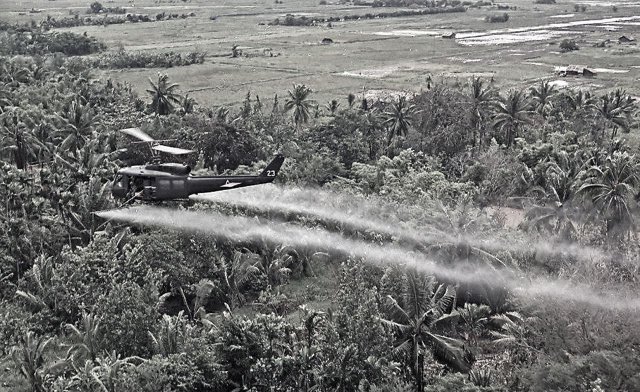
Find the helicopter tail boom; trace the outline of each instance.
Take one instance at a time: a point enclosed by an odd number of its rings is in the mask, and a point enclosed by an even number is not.
[[[277,154],[276,156],[259,175],[261,177],[268,177],[272,179],[276,177],[283,163],[285,158],[282,154]]]

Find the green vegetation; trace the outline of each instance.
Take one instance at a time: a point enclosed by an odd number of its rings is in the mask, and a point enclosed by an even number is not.
[[[61,28],[65,28],[81,26],[105,26],[117,24],[132,23],[155,22],[168,20],[183,19],[190,17],[194,17],[196,13],[184,13],[180,14],[174,13],[167,13],[163,12],[152,16],[144,14],[140,14],[126,13],[126,15],[107,15],[96,17],[81,17],[77,14],[72,17],[57,18],[49,16],[40,22],[40,26],[44,29]],[[125,14],[125,12],[118,12],[115,14]]]
[[[4,378],[0,390],[65,391],[448,391],[533,391],[639,390],[638,267],[640,263],[637,220],[639,209],[638,102],[622,89],[600,93],[556,88],[546,80],[499,91],[492,80],[474,77],[463,83],[435,82],[423,91],[382,100],[355,94],[333,98],[323,107],[315,102],[312,87],[297,83],[280,98],[265,99],[248,92],[240,106],[200,106],[164,72],[148,78],[146,95],[136,95],[129,85],[101,77],[88,58],[67,57],[104,50],[93,38],[70,33],[42,33],[35,27],[30,32],[4,28],[0,74],[0,270],[0,352]],[[200,153],[185,160],[205,172],[253,173],[275,152],[284,152],[288,158],[277,180],[287,189],[299,186],[316,195],[310,204],[294,203],[289,211],[272,200],[273,211],[228,203],[195,202],[187,209],[250,218],[256,227],[267,221],[279,241],[255,234],[234,238],[104,221],[93,212],[117,207],[108,191],[116,168],[145,162],[149,152],[117,135],[119,129],[138,125],[158,139],[176,139],[180,146]],[[365,247],[371,254],[356,254],[330,243],[295,243],[280,220],[306,231],[312,240],[326,233]],[[422,257],[443,269],[431,271],[387,256],[383,261],[373,255],[376,246]],[[506,224],[508,205],[523,214],[519,222]],[[360,213],[372,204],[377,225],[367,223]],[[525,276],[529,286],[510,284],[511,275]],[[340,203],[324,197],[330,190]],[[166,206],[180,213],[188,207]],[[257,196],[269,188],[254,188]],[[340,212],[355,219],[340,220]]]
[[[5,32],[0,31],[0,55],[39,55],[57,53],[62,53],[68,56],[85,55],[100,52],[106,49],[105,44],[93,38],[74,33],[67,32],[61,33],[56,32],[52,33],[46,33],[36,30],[28,33],[13,29],[13,27],[9,27]]]
[[[505,13],[502,14],[486,16],[485,19],[486,22],[495,23],[503,23],[508,21],[509,19],[509,14]]]
[[[75,58],[72,62],[78,64],[77,66],[87,68],[119,69],[134,68],[169,68],[179,66],[186,66],[196,64],[202,64],[205,59],[206,53],[196,51],[184,53],[172,52],[130,52],[122,49],[115,52],[106,53],[93,57],[81,57]]]
[[[574,40],[564,39],[564,41],[563,39],[559,45],[559,46],[562,52],[568,52],[572,51],[579,50],[579,46],[577,44]]]
[[[91,13],[95,14],[104,13],[125,14],[126,13],[126,9],[122,7],[104,7],[100,2],[96,1],[92,3],[91,3],[88,10],[87,9],[87,13],[91,14]]]
[[[296,16],[288,13],[282,20],[278,18],[268,24],[271,25],[296,26],[313,26],[321,24],[344,21],[359,20],[387,18],[427,15],[446,13],[466,12],[466,8],[460,5],[448,6],[442,6],[432,7],[424,9],[414,10],[405,10],[382,13],[369,13],[358,15],[349,14],[341,16],[319,17]]]

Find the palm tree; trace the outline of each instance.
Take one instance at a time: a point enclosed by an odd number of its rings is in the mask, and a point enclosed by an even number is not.
[[[174,107],[174,104],[180,104],[180,100],[179,96],[175,91],[179,85],[175,83],[169,83],[169,75],[158,73],[158,78],[155,84],[151,78],[149,78],[149,82],[152,88],[146,90],[152,98],[151,107],[156,114],[161,115],[166,115],[173,111]]]
[[[571,93],[563,93],[562,95],[565,99],[569,106],[571,112],[578,115],[582,113],[587,109],[593,104],[593,99],[590,92],[582,90],[578,90],[577,92]]]
[[[230,309],[234,309],[245,304],[246,299],[242,292],[242,288],[250,279],[260,272],[255,265],[259,260],[256,255],[252,254],[247,255],[240,252],[236,252],[228,259],[223,257],[217,260],[218,273],[220,274],[220,286],[211,287],[211,292],[215,291],[218,294],[222,294],[225,298]],[[213,283],[212,281],[207,281]]]
[[[494,127],[504,132],[506,141],[507,148],[511,147],[518,132],[523,125],[529,123],[529,103],[521,90],[511,90],[505,98],[501,96],[495,106],[494,121]]]
[[[626,94],[623,90],[618,89],[614,92],[603,95],[592,103],[592,108],[599,117],[604,120],[605,124],[603,128],[603,137],[609,127],[611,127],[611,139],[613,140],[617,134],[619,128],[628,133],[632,121],[631,116],[635,108],[634,99]]]
[[[472,145],[475,147],[476,143],[476,139],[478,139],[478,144],[481,148],[484,137],[484,130],[483,121],[486,115],[486,109],[494,103],[496,94],[494,89],[490,85],[486,87],[483,80],[479,77],[474,77],[470,84],[470,97],[472,108],[470,118],[470,124],[473,131]]]
[[[335,115],[340,105],[340,104],[336,99],[332,99],[326,106],[326,108],[332,116]]]
[[[435,332],[440,327],[458,316],[457,312],[452,312],[455,302],[455,287],[442,285],[438,285],[433,277],[420,273],[414,269],[406,271],[403,281],[403,291],[400,299],[396,300],[391,295],[387,296],[389,318],[380,321],[396,330],[398,339],[394,351],[404,354],[413,375],[418,392],[424,389],[424,349],[430,349],[436,358],[441,360],[458,371],[469,371],[471,366],[472,358],[460,340],[444,336]]]
[[[94,115],[93,111],[88,105],[83,103],[83,99],[78,96],[70,102],[67,108],[63,113],[62,117],[66,122],[68,130],[68,134],[58,148],[63,152],[74,155],[84,146],[91,131],[92,125],[94,121]]]
[[[284,107],[287,112],[293,109],[293,121],[298,128],[300,125],[309,121],[311,111],[315,105],[314,101],[309,99],[309,95],[313,92],[311,89],[304,85],[294,85],[293,91],[288,91],[289,97],[285,103]]]
[[[570,204],[577,191],[578,176],[581,169],[582,165],[576,162],[577,156],[570,157],[566,152],[558,154],[557,161],[551,162],[546,172],[545,181],[546,185],[542,190],[549,205],[535,206],[526,213],[522,226],[529,229],[534,228],[538,229],[545,228],[554,233],[562,233],[563,238],[569,238],[577,233],[577,229],[574,223],[575,208]]]
[[[591,166],[586,173],[590,176],[590,181],[579,188],[578,192],[587,195],[596,207],[599,215],[603,216],[606,222],[607,233],[617,229],[623,232],[628,232],[635,227],[631,204],[640,183],[640,165],[634,156],[624,152],[617,151],[607,157],[604,167]]]
[[[556,93],[555,86],[545,80],[542,80],[539,86],[530,88],[530,94],[534,110],[538,113],[544,118],[546,118],[551,108],[552,104],[552,100]]]
[[[114,351],[111,354],[104,358],[98,358],[98,365],[92,369],[92,375],[95,381],[99,386],[101,391],[108,392],[116,392],[122,390],[119,386],[123,384],[123,374],[126,367],[135,365],[131,361],[140,361],[141,359],[137,357],[129,357],[122,359]]]
[[[407,134],[409,129],[413,126],[414,116],[417,112],[417,107],[413,104],[409,104],[405,96],[400,96],[397,102],[392,103],[383,114],[385,120],[383,124],[386,126],[389,132],[388,141],[388,145],[391,145],[392,140],[397,137],[405,137]]]
[[[469,303],[465,303],[464,308],[459,311],[460,317],[464,326],[466,327],[467,339],[474,344],[476,344],[478,339],[483,333],[489,320],[489,317],[491,313],[491,308],[486,305],[480,305]]]
[[[95,361],[97,357],[101,339],[100,321],[98,316],[89,314],[83,312],[82,319],[83,332],[72,324],[67,324],[66,327],[72,334],[72,339],[76,340],[76,344],[75,342],[68,351],[67,358],[81,359]]]
[[[9,106],[11,105],[12,95],[10,90],[5,83],[0,82],[0,114],[4,111],[4,107]]]
[[[361,101],[361,105],[360,109],[363,111],[369,111],[370,108],[369,103],[366,97],[363,97]]]
[[[20,373],[26,378],[34,392],[46,392],[45,381],[49,378],[54,378],[56,372],[66,366],[66,361],[59,361],[46,366],[44,354],[48,346],[54,338],[36,337],[34,333],[30,331],[25,334],[21,346],[13,348],[12,355],[13,360],[20,370]]]
[[[507,313],[491,316],[491,323],[499,325],[500,331],[489,331],[494,338],[493,343],[509,347],[515,360],[520,360],[525,361],[531,358],[534,352],[539,351],[529,344],[530,336],[530,326],[536,319],[532,317],[524,317],[517,312],[505,312]]]
[[[489,268],[496,269],[514,267],[514,265],[507,265],[506,261],[493,254],[494,250],[490,247],[486,248],[482,242],[471,239],[471,232],[482,231],[482,223],[480,223],[480,212],[471,208],[468,202],[462,202],[452,209],[439,202],[432,209],[438,212],[434,220],[429,234],[438,239],[426,241],[422,244],[430,254],[437,252],[438,257],[445,261],[454,262],[466,261],[473,262],[481,262]]]
[[[263,244],[260,248],[260,259],[253,265],[264,278],[269,286],[274,288],[287,282],[292,272],[292,268],[294,265],[294,256],[298,255],[295,250],[287,246],[282,245],[276,247],[270,246],[268,242],[263,240]]]
[[[15,164],[18,169],[25,169],[31,158],[37,156],[36,147],[40,146],[44,148],[34,136],[32,132],[34,120],[30,118],[28,113],[20,108],[11,106],[6,108],[4,112],[0,114],[0,135],[4,135],[0,140],[4,141],[0,145],[0,149],[11,151],[14,159]]]
[[[179,353],[182,349],[185,341],[191,331],[191,329],[183,315],[183,311],[180,311],[177,316],[164,315],[157,330],[157,337],[151,332],[149,332],[156,353],[166,357],[170,355]]]
[[[181,99],[180,104],[181,111],[186,114],[188,113],[192,113],[193,112],[196,105],[197,104],[194,98],[189,96],[187,92]]]
[[[353,93],[349,93],[347,97],[348,107],[351,108],[352,108],[355,102],[355,98],[356,98],[354,94]]]
[[[20,61],[13,60],[5,63],[2,67],[2,74],[4,75],[3,79],[7,81],[10,86],[14,87],[18,87],[22,83],[29,83],[32,78],[32,74],[31,70],[28,65],[25,64]]]
[[[220,106],[217,110],[215,116],[216,121],[222,123],[227,123],[229,114],[229,110],[228,108],[224,106]]]

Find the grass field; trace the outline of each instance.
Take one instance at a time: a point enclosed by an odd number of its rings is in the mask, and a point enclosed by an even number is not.
[[[527,86],[542,78],[564,81],[559,84],[601,90],[621,87],[639,96],[640,63],[637,59],[640,48],[634,44],[618,44],[618,38],[623,35],[640,37],[640,2],[559,1],[550,5],[534,4],[532,0],[515,0],[502,2],[518,9],[505,11],[490,7],[472,8],[466,12],[408,17],[337,22],[331,27],[305,27],[271,26],[266,24],[289,13],[311,16],[323,16],[391,12],[393,8],[374,8],[335,4],[320,5],[318,0],[285,0],[283,4],[276,4],[271,0],[234,0],[174,2],[116,0],[103,4],[110,7],[121,6],[131,12],[155,15],[160,12],[196,13],[196,17],[161,22],[73,28],[69,30],[95,36],[105,41],[112,51],[121,45],[130,50],[204,50],[209,54],[204,64],[165,70],[173,81],[203,104],[215,105],[239,103],[248,91],[265,99],[277,93],[281,96],[296,83],[304,83],[315,91],[314,97],[321,104],[333,98],[344,98],[349,93],[397,91],[418,91],[427,87],[427,77],[465,80],[471,75],[493,76],[500,87]],[[31,0],[0,5],[2,19],[39,20],[48,14],[57,17],[87,10],[89,0],[59,0],[46,2]],[[136,90],[143,92],[147,85],[147,77],[156,75],[157,69],[134,69],[119,71],[103,71],[105,76],[132,83]],[[561,78],[555,74],[553,67],[580,64],[596,69],[597,75],[590,79],[574,77]],[[561,54],[558,45],[565,38],[576,40],[581,50]],[[484,16],[507,12],[510,17],[507,23],[486,23]],[[247,57],[230,58],[232,45],[242,47]],[[574,12],[575,3],[588,5],[585,12]],[[440,37],[446,32],[457,32],[456,40]],[[612,40],[606,47],[593,47],[597,42]],[[323,38],[331,38],[335,43],[328,45],[319,44]],[[41,9],[41,13],[29,13],[30,8]]]

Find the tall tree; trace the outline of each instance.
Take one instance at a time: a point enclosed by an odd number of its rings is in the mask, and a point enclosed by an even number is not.
[[[293,109],[293,119],[294,123],[298,128],[301,124],[309,122],[311,108],[312,110],[315,105],[314,101],[309,99],[309,95],[312,93],[311,89],[304,85],[294,85],[293,91],[288,91],[289,97],[285,103],[285,111],[289,111]]]
[[[180,98],[176,91],[178,84],[169,82],[169,75],[159,73],[156,84],[150,77],[149,81],[151,88],[146,90],[153,100],[150,105],[154,112],[159,115],[166,115],[173,111],[174,107],[174,104],[180,104]]]
[[[86,144],[88,139],[91,135],[92,126],[94,122],[94,112],[90,106],[83,101],[82,97],[77,96],[69,103],[63,112],[62,116],[66,122],[66,126],[64,131],[65,137],[59,148],[67,155],[69,154],[76,155],[76,152],[82,148]]]
[[[187,93],[182,98],[180,102],[181,110],[182,112],[186,114],[191,113],[194,111],[195,107],[197,104],[194,98],[192,97]]]
[[[520,90],[511,90],[507,96],[501,96],[495,106],[494,121],[494,127],[504,132],[507,148],[511,147],[518,132],[524,124],[529,123],[530,110],[529,109],[530,105],[526,98],[525,94]]]
[[[332,116],[335,115],[340,105],[338,101],[336,99],[332,99],[326,106],[326,108]]]
[[[393,140],[398,137],[406,137],[409,130],[413,125],[414,115],[417,114],[417,109],[415,105],[408,102],[405,96],[400,96],[397,101],[391,104],[383,114],[384,120],[384,124],[387,128],[389,133],[388,138],[388,145],[390,145]]]
[[[640,164],[634,155],[623,152],[617,151],[608,156],[603,166],[591,166],[587,172],[590,177],[590,181],[580,187],[579,192],[589,197],[596,208],[598,214],[605,218],[607,233],[619,234],[630,233],[635,226],[632,210],[633,199],[640,184]]]
[[[615,138],[619,129],[628,132],[631,126],[632,120],[632,115],[635,109],[634,99],[628,95],[622,90],[619,89],[614,92],[602,95],[592,103],[592,107],[598,117],[604,121],[602,132],[603,137],[608,129],[611,128],[611,140]]]
[[[570,155],[564,151],[557,155],[555,160],[550,163],[545,175],[545,186],[541,188],[546,204],[533,206],[526,214],[521,226],[530,229],[546,229],[567,239],[573,237],[577,231],[574,221],[575,216],[577,212],[572,203],[578,188],[578,175],[583,167],[575,153]]]
[[[535,86],[530,89],[530,96],[532,101],[532,105],[535,111],[539,114],[544,118],[546,118],[552,106],[552,100],[556,93],[554,85],[550,83],[546,80],[542,80],[538,86]]]
[[[433,277],[420,273],[414,269],[409,269],[403,279],[403,289],[399,300],[388,295],[388,319],[382,319],[383,323],[395,329],[397,334],[396,351],[405,355],[415,381],[417,391],[423,391],[424,385],[424,353],[426,349],[431,350],[436,358],[440,359],[457,371],[469,371],[471,367],[472,357],[466,350],[462,341],[436,333],[437,328],[459,316],[456,312],[452,312],[456,296],[454,287],[438,284]]]
[[[485,82],[479,77],[474,77],[470,84],[470,92],[469,96],[472,107],[470,114],[470,125],[473,130],[472,145],[476,147],[476,138],[478,141],[478,145],[481,146],[484,138],[484,120],[487,115],[487,109],[495,102],[496,92],[491,86],[485,86]]]

